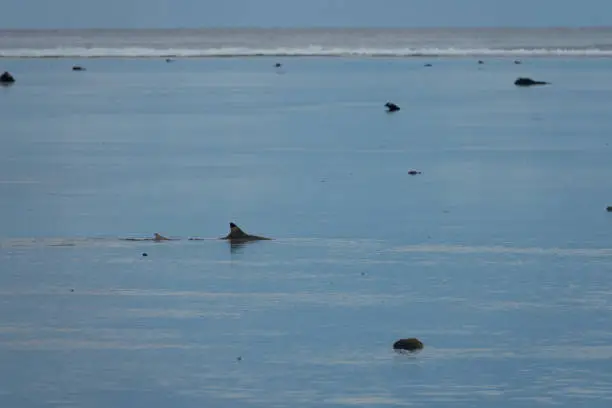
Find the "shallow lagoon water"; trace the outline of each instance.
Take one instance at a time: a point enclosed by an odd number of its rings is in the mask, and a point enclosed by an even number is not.
[[[612,168],[608,106],[612,85],[608,77],[612,59],[532,59],[517,67],[508,59],[491,59],[479,67],[474,59],[383,59],[287,58],[279,72],[270,58],[181,59],[171,64],[152,59],[36,60],[1,60],[19,81],[15,86],[0,88],[0,350],[0,405],[25,407],[194,406],[381,406],[585,406],[608,407],[612,398],[611,362],[612,252],[609,175]],[[225,235],[231,220],[249,232],[276,238],[239,247],[212,238]],[[397,355],[390,347],[399,337],[420,337],[426,348],[416,355]],[[523,75],[553,82],[553,86],[518,89],[511,82]],[[150,237],[154,231],[182,240],[162,243],[122,241],[127,237]],[[383,104],[390,99],[403,107],[398,114],[385,114]],[[86,66],[86,72],[69,71],[77,63]],[[424,172],[416,177],[406,174],[412,167]],[[212,239],[188,242],[194,236]]]

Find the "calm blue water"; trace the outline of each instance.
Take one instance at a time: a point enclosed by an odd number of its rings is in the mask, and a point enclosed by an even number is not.
[[[279,407],[404,406],[439,407],[610,406],[612,398],[612,217],[604,208],[612,203],[610,175],[612,171],[611,59],[534,59],[515,66],[510,59],[491,59],[479,67],[473,59],[379,59],[285,58],[283,70],[274,70],[275,59],[182,59],[168,65],[160,60],[2,60],[0,70],[11,70],[18,82],[0,92],[0,407]],[[253,233],[277,238],[236,248],[218,240],[186,241],[187,237],[215,238],[226,234],[231,220]],[[425,342],[425,349],[416,356],[396,355],[390,348],[395,339],[415,336]],[[519,89],[511,84],[520,75],[553,82],[553,86]],[[121,241],[122,237],[150,237],[155,231],[182,240],[162,243]],[[390,99],[403,107],[398,114],[385,114],[383,104]],[[87,72],[71,72],[71,65],[85,64]],[[424,172],[416,177],[406,174],[411,167]]]

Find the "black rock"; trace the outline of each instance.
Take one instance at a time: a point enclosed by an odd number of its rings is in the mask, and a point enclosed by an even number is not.
[[[479,59],[478,64],[484,64],[484,61],[480,60]]]
[[[147,252],[143,253],[142,254],[143,257],[147,257],[149,255],[146,253]]]
[[[276,62],[275,67],[278,68],[282,67],[282,64],[281,63],[277,63]]]
[[[548,82],[540,81],[536,81],[530,78],[523,77],[519,77],[514,83],[517,86],[526,86],[541,85],[545,85],[549,84]]]
[[[1,75],[0,76],[0,83],[7,84],[13,83],[15,82],[15,78],[8,72],[6,71]]]
[[[609,206],[605,209],[609,212],[612,212],[612,206]]]
[[[423,65],[425,66],[423,67],[432,67],[432,64],[428,63]]]
[[[415,351],[423,349],[424,347],[423,343],[419,340],[415,338],[408,338],[404,339],[397,340],[393,345],[393,350],[400,350]]]
[[[81,66],[73,66],[72,69],[74,71],[85,71],[85,68]]]

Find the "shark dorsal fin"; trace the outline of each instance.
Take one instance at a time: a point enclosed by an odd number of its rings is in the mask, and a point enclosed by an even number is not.
[[[230,231],[226,238],[229,239],[238,239],[247,237],[247,234],[238,227],[235,223],[231,222],[230,223]]]

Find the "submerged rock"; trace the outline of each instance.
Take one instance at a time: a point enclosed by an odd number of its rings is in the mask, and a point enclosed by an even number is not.
[[[480,60],[479,59],[478,64],[484,64],[484,61]]]
[[[73,66],[72,69],[74,71],[85,71],[85,68],[81,66]]]
[[[541,85],[545,85],[549,84],[548,82],[540,81],[536,81],[530,78],[523,77],[519,77],[514,83],[517,86],[526,86]]]
[[[518,65],[523,63],[519,60],[514,60],[514,64],[517,64]]]
[[[391,102],[387,102],[385,105],[386,109],[387,107],[387,112],[395,112],[400,110],[400,107],[397,105]]]
[[[612,212],[612,206],[609,206],[605,209],[609,212]]]
[[[408,174],[411,175],[418,175],[423,173],[420,171],[414,170],[416,169],[412,169],[408,171]]]
[[[428,63],[423,65],[425,66],[423,67],[432,67],[432,64]]]
[[[7,84],[13,83],[15,82],[15,78],[7,71],[6,71],[1,75],[0,76],[0,83]]]
[[[413,352],[414,351],[420,350],[424,348],[424,344],[419,340],[415,338],[408,338],[404,339],[400,339],[393,344],[393,350],[405,350]]]

